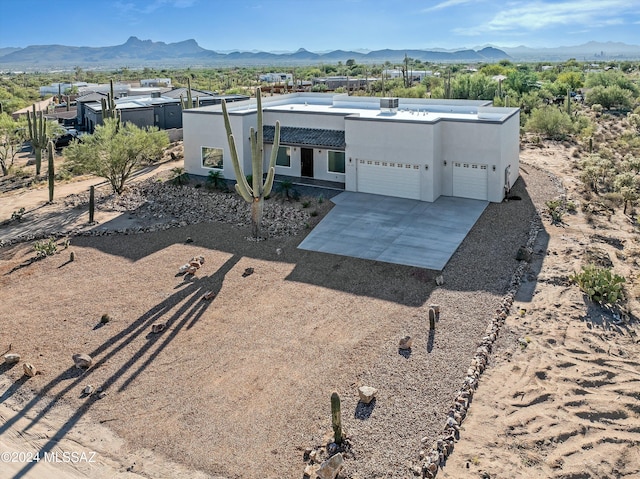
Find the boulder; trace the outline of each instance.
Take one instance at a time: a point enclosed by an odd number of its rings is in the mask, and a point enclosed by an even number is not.
[[[411,348],[413,339],[409,336],[404,336],[399,342],[399,349],[404,350],[412,349]]]
[[[377,389],[369,386],[362,386],[358,389],[360,401],[365,404],[369,404],[375,397],[377,393]]]
[[[530,263],[532,259],[532,252],[530,248],[525,247],[521,246],[518,250],[516,256],[516,260],[520,261],[524,261],[528,263]]]
[[[316,474],[321,479],[335,479],[338,474],[342,468],[344,462],[342,454],[338,453],[322,463]]]
[[[14,364],[19,362],[21,358],[21,355],[17,353],[9,353],[4,355],[4,359],[5,363],[10,364]]]
[[[35,377],[38,372],[37,370],[32,364],[28,363],[24,363],[23,366],[24,374],[29,377]]]
[[[72,358],[77,368],[84,369],[88,368],[92,366],[93,360],[88,354],[81,353],[79,354],[73,354]]]
[[[151,332],[155,334],[162,332],[165,328],[166,327],[164,323],[155,323],[157,324],[153,324],[152,327]]]

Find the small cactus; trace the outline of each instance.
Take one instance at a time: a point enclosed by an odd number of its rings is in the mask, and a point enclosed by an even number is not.
[[[436,314],[436,312],[434,308],[429,308],[429,313],[428,311],[429,319],[429,324],[430,328],[428,328],[432,331],[435,330]]]
[[[54,143],[50,140],[48,144],[48,181],[49,199],[49,203],[53,203],[54,193],[55,180],[54,161]]]
[[[106,324],[111,321],[111,316],[110,318],[109,314],[103,314],[100,321],[101,324]]]
[[[91,185],[90,189],[89,202],[89,223],[93,223],[94,222],[95,202],[95,187]]]
[[[343,440],[342,432],[341,415],[341,407],[340,400],[339,396],[337,392],[333,392],[331,396],[332,427],[334,432],[334,440],[336,444],[341,444]]]
[[[73,262],[75,259],[75,254],[72,250],[70,253],[70,255],[69,262]]]

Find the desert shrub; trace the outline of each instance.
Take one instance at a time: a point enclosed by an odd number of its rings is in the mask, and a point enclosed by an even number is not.
[[[34,247],[35,252],[36,250],[36,257],[39,259],[55,254],[57,250],[57,244],[54,238],[50,238],[47,240],[43,240],[35,242]]]
[[[207,185],[214,189],[221,189],[224,184],[224,177],[221,171],[210,171],[207,178]]]
[[[306,200],[302,202],[302,207],[304,208],[308,208],[310,205],[310,201]]]
[[[603,112],[603,107],[602,105],[598,103],[595,103],[591,105],[591,110],[598,114]]]
[[[582,272],[570,276],[570,280],[576,283],[583,292],[588,296],[590,300],[602,304],[606,304],[613,305],[624,300],[624,288],[625,278],[612,272],[610,268],[604,268],[593,265],[582,266]]]
[[[534,109],[525,127],[529,131],[543,135],[548,138],[558,140],[563,139],[574,131],[573,123],[570,116],[565,112],[557,108],[549,106]]]
[[[19,222],[23,220],[22,219],[25,213],[25,209],[26,208],[22,207],[21,208],[13,212],[11,216],[11,221],[15,221]]]
[[[190,179],[189,175],[183,167],[175,167],[170,170],[172,175],[171,179],[171,183],[177,186],[181,186],[187,184]]]
[[[562,223],[562,218],[564,214],[564,206],[562,201],[558,199],[554,200],[550,200],[545,203],[546,207],[547,207],[547,211],[551,217],[552,223]]]

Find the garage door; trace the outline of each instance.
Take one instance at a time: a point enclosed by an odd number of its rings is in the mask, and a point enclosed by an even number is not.
[[[357,191],[361,192],[414,199],[420,199],[420,166],[414,164],[365,160],[359,159],[357,166]]]
[[[454,162],[453,175],[453,196],[467,198],[484,200],[488,200],[488,170],[487,165],[461,162]]]

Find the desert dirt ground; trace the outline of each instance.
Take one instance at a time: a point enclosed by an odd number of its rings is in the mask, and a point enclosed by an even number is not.
[[[561,193],[560,184],[570,191],[569,151],[561,144],[548,144],[546,149],[524,149],[521,178],[515,191],[523,200],[491,205],[444,270],[445,285],[435,288],[436,272],[296,250],[304,235],[247,242],[247,229],[223,223],[208,223],[143,234],[71,238],[75,261],[69,262],[68,250],[32,264],[33,246],[27,242],[0,250],[0,349],[19,352],[43,373],[31,379],[22,375],[22,365],[3,368],[1,445],[11,447],[67,450],[70,444],[98,452],[105,477],[135,473],[147,477],[195,477],[258,478],[301,477],[304,448],[324,444],[330,431],[329,394],[336,389],[343,399],[343,415],[352,446],[342,478],[413,477],[423,436],[436,437],[476,346],[517,264],[515,253],[526,240],[535,209]],[[588,303],[566,278],[580,266],[586,248],[596,245],[607,251],[618,269],[632,277],[637,242],[626,218],[619,215],[593,229],[577,212],[555,227],[544,217],[533,262],[463,426],[456,450],[440,473],[445,477],[550,477],[559,478],[634,477],[638,472],[639,417],[637,387],[639,378],[637,322],[615,324],[606,311]],[[100,477],[77,466],[40,464],[12,469],[7,477],[42,477],[50,472],[61,477]],[[366,383],[381,389],[373,411],[358,415],[357,387]],[[438,302],[443,312],[434,343],[427,346],[426,307]],[[191,282],[175,276],[178,266],[200,254],[206,262]],[[73,368],[72,353],[91,353],[97,363],[85,373]],[[411,333],[416,344],[409,358],[397,353],[398,338]],[[104,389],[105,397],[81,393],[88,384]],[[151,333],[151,325],[161,322],[168,326],[160,335]],[[623,250],[611,246],[605,238],[624,239]],[[206,290],[216,293],[212,302],[201,299]],[[101,315],[109,314],[113,321],[100,327]]]

